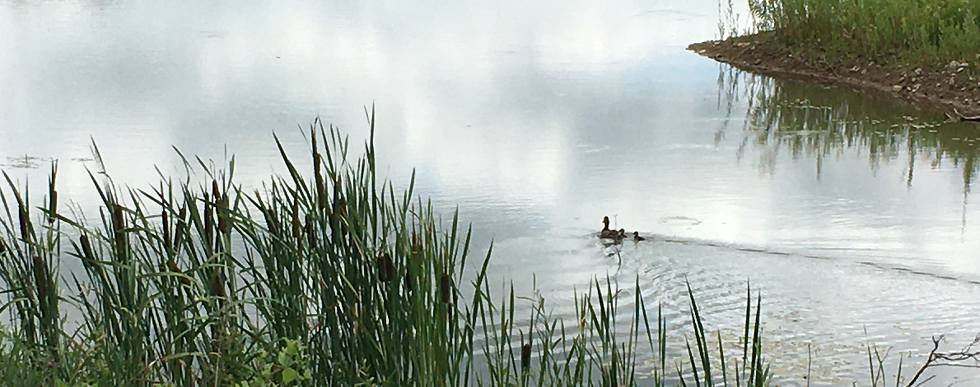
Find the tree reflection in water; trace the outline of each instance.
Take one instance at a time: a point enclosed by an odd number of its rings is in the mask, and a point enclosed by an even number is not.
[[[968,198],[972,182],[978,170],[980,125],[968,122],[945,122],[941,114],[921,111],[894,100],[890,96],[849,93],[828,86],[796,80],[780,80],[746,72],[721,64],[718,79],[718,108],[726,108],[726,117],[715,134],[716,145],[724,138],[733,121],[734,107],[743,100],[747,107],[741,130],[742,138],[736,154],[741,163],[750,144],[760,151],[759,169],[761,173],[774,174],[780,152],[790,152],[792,159],[813,158],[816,162],[816,177],[820,180],[823,164],[829,158],[840,158],[846,150],[866,151],[870,168],[876,172],[880,164],[903,158],[907,163],[905,177],[907,187],[912,188],[917,160],[928,160],[929,168],[937,169],[947,162],[962,172],[962,226],[965,227]]]

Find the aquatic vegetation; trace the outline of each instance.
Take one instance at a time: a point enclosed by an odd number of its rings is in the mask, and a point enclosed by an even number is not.
[[[0,166],[5,166],[10,168],[29,169],[35,169],[40,167],[42,165],[40,163],[44,161],[51,161],[35,156],[28,155],[24,154],[26,155],[15,157],[6,157],[8,163],[4,164],[0,164]]]
[[[509,385],[636,385],[641,378],[659,386],[669,382],[764,386],[769,376],[762,354],[759,303],[747,303],[741,360],[726,360],[724,348],[710,349],[693,293],[689,288],[694,345],[670,362],[665,332],[686,327],[667,327],[659,312],[652,328],[638,282],[633,289],[619,289],[598,279],[576,299],[576,321],[569,323],[548,314],[542,297],[535,299],[527,325],[515,318],[515,295],[494,304],[486,273],[491,251],[476,266],[467,264],[471,231],[460,226],[456,213],[446,225],[427,202],[413,198],[413,186],[398,194],[390,182],[376,180],[373,113],[370,114],[371,138],[364,145],[362,157],[351,159],[349,139],[316,120],[310,129],[313,165],[312,177],[303,177],[276,139],[289,175],[272,177],[261,189],[250,193],[234,183],[234,157],[220,170],[199,159],[183,160],[187,168],[200,170],[204,182],[162,180],[158,186],[147,189],[120,188],[102,173],[89,174],[100,199],[97,225],[87,224],[80,208],[59,206],[56,165],[52,167],[45,204],[34,211],[26,191],[5,174],[8,187],[0,192],[0,290],[6,297],[0,308],[6,323],[0,331],[0,379],[23,385],[92,386],[163,386],[422,385],[426,386]],[[637,373],[639,355],[656,359],[657,367]],[[618,302],[631,295],[633,308],[623,311]]]

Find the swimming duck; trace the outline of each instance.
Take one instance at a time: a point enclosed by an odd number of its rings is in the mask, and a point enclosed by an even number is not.
[[[637,242],[645,240],[646,238],[639,236],[638,232],[634,231],[633,234],[633,238],[634,242]]]
[[[609,220],[608,216],[604,216],[602,222],[604,225],[603,229],[600,232],[599,237],[605,239],[616,239],[619,233],[609,228]]]

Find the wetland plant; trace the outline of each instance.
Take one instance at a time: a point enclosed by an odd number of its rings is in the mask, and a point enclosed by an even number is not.
[[[33,210],[26,187],[21,188],[5,173],[7,188],[0,191],[0,289],[4,297],[0,307],[0,380],[27,386],[288,386],[377,385],[468,386],[558,385],[624,386],[652,384],[764,386],[770,378],[762,353],[759,304],[747,303],[740,359],[726,360],[724,347],[710,348],[693,293],[689,288],[694,344],[675,354],[668,352],[667,331],[687,329],[667,326],[659,308],[655,320],[650,319],[639,286],[622,290],[599,278],[575,298],[575,322],[552,317],[542,297],[533,298],[528,321],[515,317],[515,293],[494,304],[486,274],[490,250],[480,264],[467,266],[471,229],[461,227],[455,213],[446,226],[429,203],[413,198],[413,181],[403,193],[376,177],[373,114],[369,112],[370,136],[360,157],[351,159],[349,139],[317,120],[310,128],[312,176],[302,176],[276,138],[288,175],[271,177],[259,190],[248,192],[234,182],[234,157],[222,171],[200,159],[184,160],[185,167],[202,171],[203,184],[164,178],[152,189],[121,189],[102,173],[89,173],[100,200],[97,217],[86,217],[80,207],[60,208],[56,186],[57,166],[52,167],[45,205]],[[639,355],[655,365],[638,373]],[[632,296],[632,311],[617,307]]]
[[[901,62],[942,67],[953,61],[974,62],[967,70],[975,72],[980,53],[976,42],[980,40],[980,2],[968,0],[748,0],[754,31],[772,31],[777,41],[794,48],[818,47],[830,54],[845,57],[861,56],[866,60],[881,63],[897,56]]]

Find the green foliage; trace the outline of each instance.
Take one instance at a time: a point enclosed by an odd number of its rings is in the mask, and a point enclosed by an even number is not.
[[[980,49],[976,42],[980,41],[980,2],[969,0],[748,0],[755,30],[772,31],[777,40],[786,45],[799,48],[816,47],[830,54],[844,56],[861,56],[869,60],[882,62],[893,58],[917,64],[941,66],[953,61],[976,63]]]
[[[296,340],[286,339],[285,344],[280,350],[277,356],[270,357],[264,350],[260,350],[255,362],[257,369],[257,374],[250,380],[236,383],[234,387],[282,387],[300,385],[304,381],[313,379],[309,367],[309,357],[306,352],[306,346]]]

